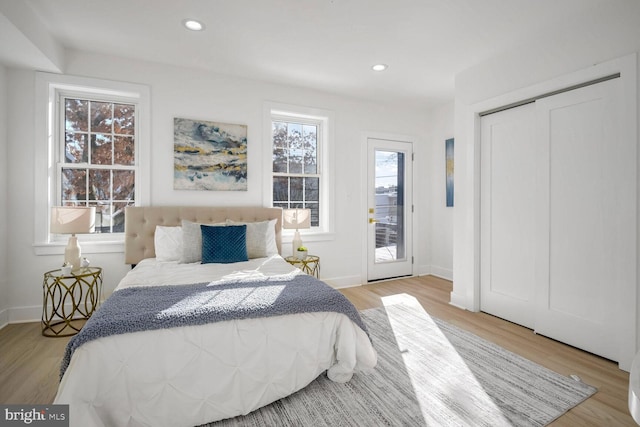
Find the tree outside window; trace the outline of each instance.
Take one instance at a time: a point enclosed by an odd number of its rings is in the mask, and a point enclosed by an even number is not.
[[[282,118],[274,118],[272,122],[273,174],[273,206],[285,209],[294,208],[306,208],[311,210],[311,227],[320,227],[320,189],[321,181],[319,156],[322,127],[320,122]]]
[[[63,97],[64,108],[64,117],[61,161],[59,165],[60,199],[62,206],[95,206],[97,214],[96,221],[96,232],[113,233],[124,231],[124,208],[135,204],[136,106],[132,104]]]

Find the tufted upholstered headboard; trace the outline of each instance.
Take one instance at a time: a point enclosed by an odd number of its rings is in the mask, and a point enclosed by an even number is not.
[[[180,226],[183,219],[194,222],[207,223],[224,222],[227,218],[236,221],[253,222],[277,219],[276,228],[276,239],[278,250],[281,254],[282,208],[250,207],[216,207],[194,206],[176,207],[148,206],[144,207],[127,207],[125,213],[125,264],[136,264],[146,258],[155,258],[154,235],[156,225],[169,226]]]

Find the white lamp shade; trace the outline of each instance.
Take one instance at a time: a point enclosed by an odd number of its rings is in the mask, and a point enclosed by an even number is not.
[[[311,224],[311,213],[310,209],[283,209],[283,229],[306,229],[310,228]]]
[[[95,221],[96,207],[78,207],[66,206],[64,207],[52,207],[51,212],[50,232],[54,234],[75,234],[90,233],[94,232],[95,226]]]

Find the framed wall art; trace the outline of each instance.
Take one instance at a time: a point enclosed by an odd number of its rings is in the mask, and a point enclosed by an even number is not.
[[[446,207],[454,207],[454,139],[452,138],[445,141],[445,151],[446,173]]]
[[[174,118],[174,189],[181,190],[240,191],[247,191],[247,125],[233,124],[182,118]]]

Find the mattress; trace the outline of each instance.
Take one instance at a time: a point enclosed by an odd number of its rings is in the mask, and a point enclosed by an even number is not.
[[[325,372],[330,379],[337,382],[348,382],[354,373],[365,372],[376,367],[377,356],[367,334],[344,314],[329,312],[316,312],[250,319],[233,320],[201,325],[129,333],[99,338],[84,344],[76,350],[62,379],[54,404],[70,404],[70,418],[72,426],[193,426],[245,414],[297,391]],[[114,292],[131,287],[174,285],[208,282],[212,285],[241,280],[253,281],[268,278],[294,278],[302,273],[279,256],[275,255],[232,264],[183,264],[145,259],[124,277]]]

